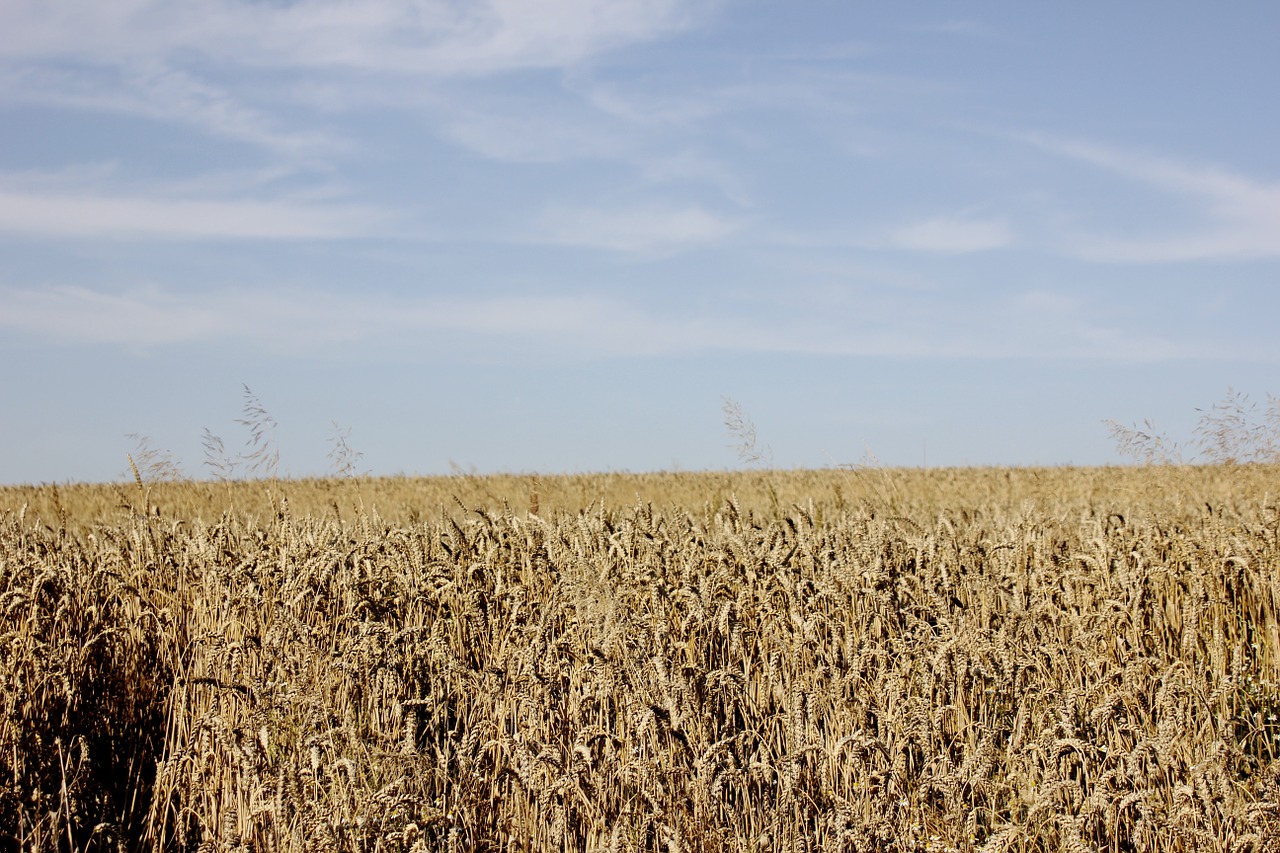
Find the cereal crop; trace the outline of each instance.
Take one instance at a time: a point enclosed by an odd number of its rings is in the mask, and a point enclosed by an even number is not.
[[[234,851],[1266,851],[1280,849],[1280,471],[1266,466],[1128,469],[763,472],[745,474],[190,484],[4,489],[0,498],[0,832],[6,849]]]

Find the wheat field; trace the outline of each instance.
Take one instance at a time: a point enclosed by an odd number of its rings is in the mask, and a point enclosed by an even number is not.
[[[1259,465],[1197,468],[897,470],[149,484],[0,488],[0,832],[6,849],[236,851],[1280,851],[1280,470]]]

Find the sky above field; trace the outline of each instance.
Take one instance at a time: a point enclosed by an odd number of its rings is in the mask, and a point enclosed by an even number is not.
[[[171,461],[192,477],[210,477],[203,439],[218,435],[228,458],[246,452],[245,385],[274,420],[281,475],[326,474],[339,434],[371,474],[713,469],[743,466],[722,407],[736,401],[774,466],[1103,464],[1122,460],[1102,420],[1152,420],[1178,438],[1231,386],[1260,403],[1280,389],[1280,113],[1277,3],[907,3],[618,0],[295,0],[6,0],[0,15],[0,483],[106,481],[128,472],[127,455]]]

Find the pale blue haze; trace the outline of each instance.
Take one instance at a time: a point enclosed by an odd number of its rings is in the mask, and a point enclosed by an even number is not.
[[[772,2],[336,0],[8,0],[0,10],[0,483],[118,479],[140,432],[199,477],[206,427],[238,450],[242,384],[248,384],[278,421],[282,474],[324,474],[335,419],[373,474],[738,468],[721,416],[723,397],[739,401],[780,467],[851,464],[871,453],[884,465],[1099,464],[1121,461],[1101,421],[1152,419],[1178,437],[1231,385],[1260,402],[1280,389],[1280,109],[1280,7],[1273,3],[941,3]]]

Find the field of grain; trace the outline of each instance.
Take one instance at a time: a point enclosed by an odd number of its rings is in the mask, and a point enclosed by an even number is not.
[[[1267,851],[1280,849],[1280,470],[1272,467],[788,472],[0,488],[0,835],[7,850],[653,851]]]

